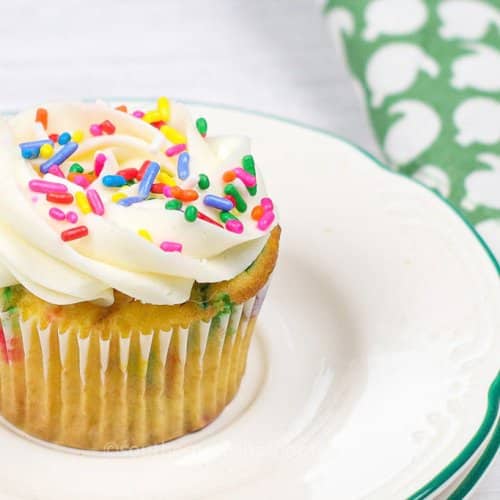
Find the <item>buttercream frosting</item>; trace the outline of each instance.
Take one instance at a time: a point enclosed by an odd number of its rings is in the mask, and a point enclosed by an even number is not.
[[[36,110],[29,110],[12,117],[0,120],[0,175],[3,181],[0,199],[0,286],[4,287],[19,283],[36,295],[51,303],[62,305],[92,300],[104,306],[113,304],[113,288],[145,303],[165,305],[179,304],[188,300],[194,282],[215,282],[231,279],[246,269],[259,256],[276,221],[276,217],[264,230],[251,215],[252,209],[268,196],[259,168],[255,174],[257,192],[254,196],[238,177],[232,182],[247,205],[246,211],[230,210],[244,226],[241,234],[228,230],[220,220],[220,210],[206,205],[203,198],[208,194],[224,197],[223,173],[242,166],[242,157],[250,154],[250,142],[246,137],[226,136],[204,136],[199,132],[186,107],[180,103],[170,102],[168,126],[184,137],[189,160],[189,177],[181,180],[177,174],[178,155],[167,156],[166,150],[175,145],[161,129],[128,112],[118,110],[104,103],[61,103],[46,105],[48,120],[46,129],[35,120]],[[103,182],[104,177],[127,168],[139,168],[145,160],[158,163],[161,174],[167,175],[179,188],[196,190],[199,198],[184,204],[180,210],[167,210],[164,205],[170,199],[161,193],[150,193],[143,201],[126,206],[117,202],[117,191],[128,198],[137,197],[140,187],[139,181],[120,187],[108,187]],[[75,152],[59,166],[64,178],[52,173],[40,174],[40,166],[47,160],[43,158],[24,159],[19,144],[46,139],[52,133],[73,132],[78,130],[85,132]],[[63,184],[73,196],[95,189],[103,203],[104,214],[83,213],[75,203],[60,205],[48,201],[46,194],[30,190],[30,181],[41,180]],[[101,154],[107,157],[102,170],[86,189],[71,180],[70,167],[76,162],[87,172],[93,171],[96,157]],[[62,241],[61,232],[83,225],[89,230],[87,236],[69,241]],[[115,127],[114,133],[90,134],[89,127],[107,120]],[[71,211],[77,214],[78,222],[54,219],[49,213],[54,206],[64,213]],[[185,208],[192,205],[219,225],[199,217],[192,222],[186,220]],[[165,241],[179,243],[183,251],[164,251],[160,245]],[[210,186],[202,191],[198,186],[200,173],[208,177]],[[63,147],[54,143],[55,151]]]

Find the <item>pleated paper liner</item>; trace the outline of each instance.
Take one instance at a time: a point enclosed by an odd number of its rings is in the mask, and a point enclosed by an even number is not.
[[[70,447],[99,450],[121,450],[161,443],[200,429],[215,419],[236,394],[245,370],[247,355],[256,319],[267,290],[267,285],[253,298],[215,316],[209,321],[195,321],[186,328],[178,326],[166,331],[132,332],[126,335],[117,331],[105,339],[95,333],[85,336],[76,331],[60,331],[54,327],[41,328],[32,320],[22,321],[14,309],[1,313],[0,318],[3,330],[0,334],[0,413],[15,426],[36,437]]]

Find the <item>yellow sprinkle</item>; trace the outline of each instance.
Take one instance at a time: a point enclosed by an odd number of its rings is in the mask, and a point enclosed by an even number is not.
[[[143,119],[145,121],[148,123],[152,123],[161,121],[162,119],[160,112],[156,110],[152,110],[154,111],[149,111],[144,114]]]
[[[170,101],[165,97],[163,96],[158,99],[157,103],[157,107],[162,120],[166,122],[170,119]]]
[[[72,133],[72,141],[79,143],[83,140],[84,136],[84,134],[82,130],[77,130]]]
[[[40,155],[41,157],[46,159],[51,157],[53,155],[54,149],[52,145],[47,143],[48,144],[43,144],[40,148]]]
[[[175,179],[167,173],[165,172],[160,172],[158,176],[158,182],[165,184],[169,186],[175,186],[176,184]]]
[[[121,192],[117,192],[113,194],[111,198],[114,203],[116,203],[122,199],[126,198],[127,196],[125,193]]]
[[[139,229],[138,232],[139,235],[148,241],[152,243],[153,241],[153,240],[149,232],[145,229]]]
[[[76,203],[78,207],[83,214],[87,214],[91,212],[92,210],[85,193],[81,191],[77,191],[75,194]]]
[[[187,138],[180,132],[172,127],[168,125],[163,125],[160,129],[160,130],[167,139],[174,144],[183,144],[187,142]]]

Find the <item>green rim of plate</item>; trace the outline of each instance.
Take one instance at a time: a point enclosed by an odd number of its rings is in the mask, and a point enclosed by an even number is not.
[[[406,176],[394,170],[371,154],[352,142],[327,130],[306,124],[299,121],[264,112],[247,109],[220,103],[180,99],[175,99],[187,104],[226,109],[260,117],[266,118],[296,126],[336,139],[349,145],[371,160],[381,168],[408,181],[418,185],[432,193],[453,211],[460,218],[477,240],[485,251],[495,269],[497,274],[500,275],[500,265],[496,258],[483,239],[475,229],[453,205],[437,191],[417,180]],[[431,480],[414,493],[408,497],[408,500],[423,500],[447,483],[453,476],[474,454],[492,431],[499,412],[500,400],[500,370],[489,388],[487,399],[487,408],[479,428],[471,439],[457,456]],[[471,491],[491,463],[500,448],[500,420],[494,432],[491,440],[476,463],[449,498],[453,500],[460,500]],[[155,103],[155,98],[141,97],[131,98],[115,97],[106,99],[112,101],[137,102]],[[91,98],[85,101],[93,101]]]

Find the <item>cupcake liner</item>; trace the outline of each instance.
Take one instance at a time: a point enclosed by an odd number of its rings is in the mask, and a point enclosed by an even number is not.
[[[195,321],[187,326],[177,326],[168,330],[120,332],[111,332],[107,339],[98,334],[73,331],[61,331],[52,325],[43,328],[32,319],[22,320],[14,307],[0,313],[0,413],[15,426],[36,437],[70,447],[100,450],[121,450],[161,443],[202,428],[216,418],[236,394],[245,370],[247,354],[256,319],[267,290],[267,284],[256,296],[219,313],[208,321]]]

